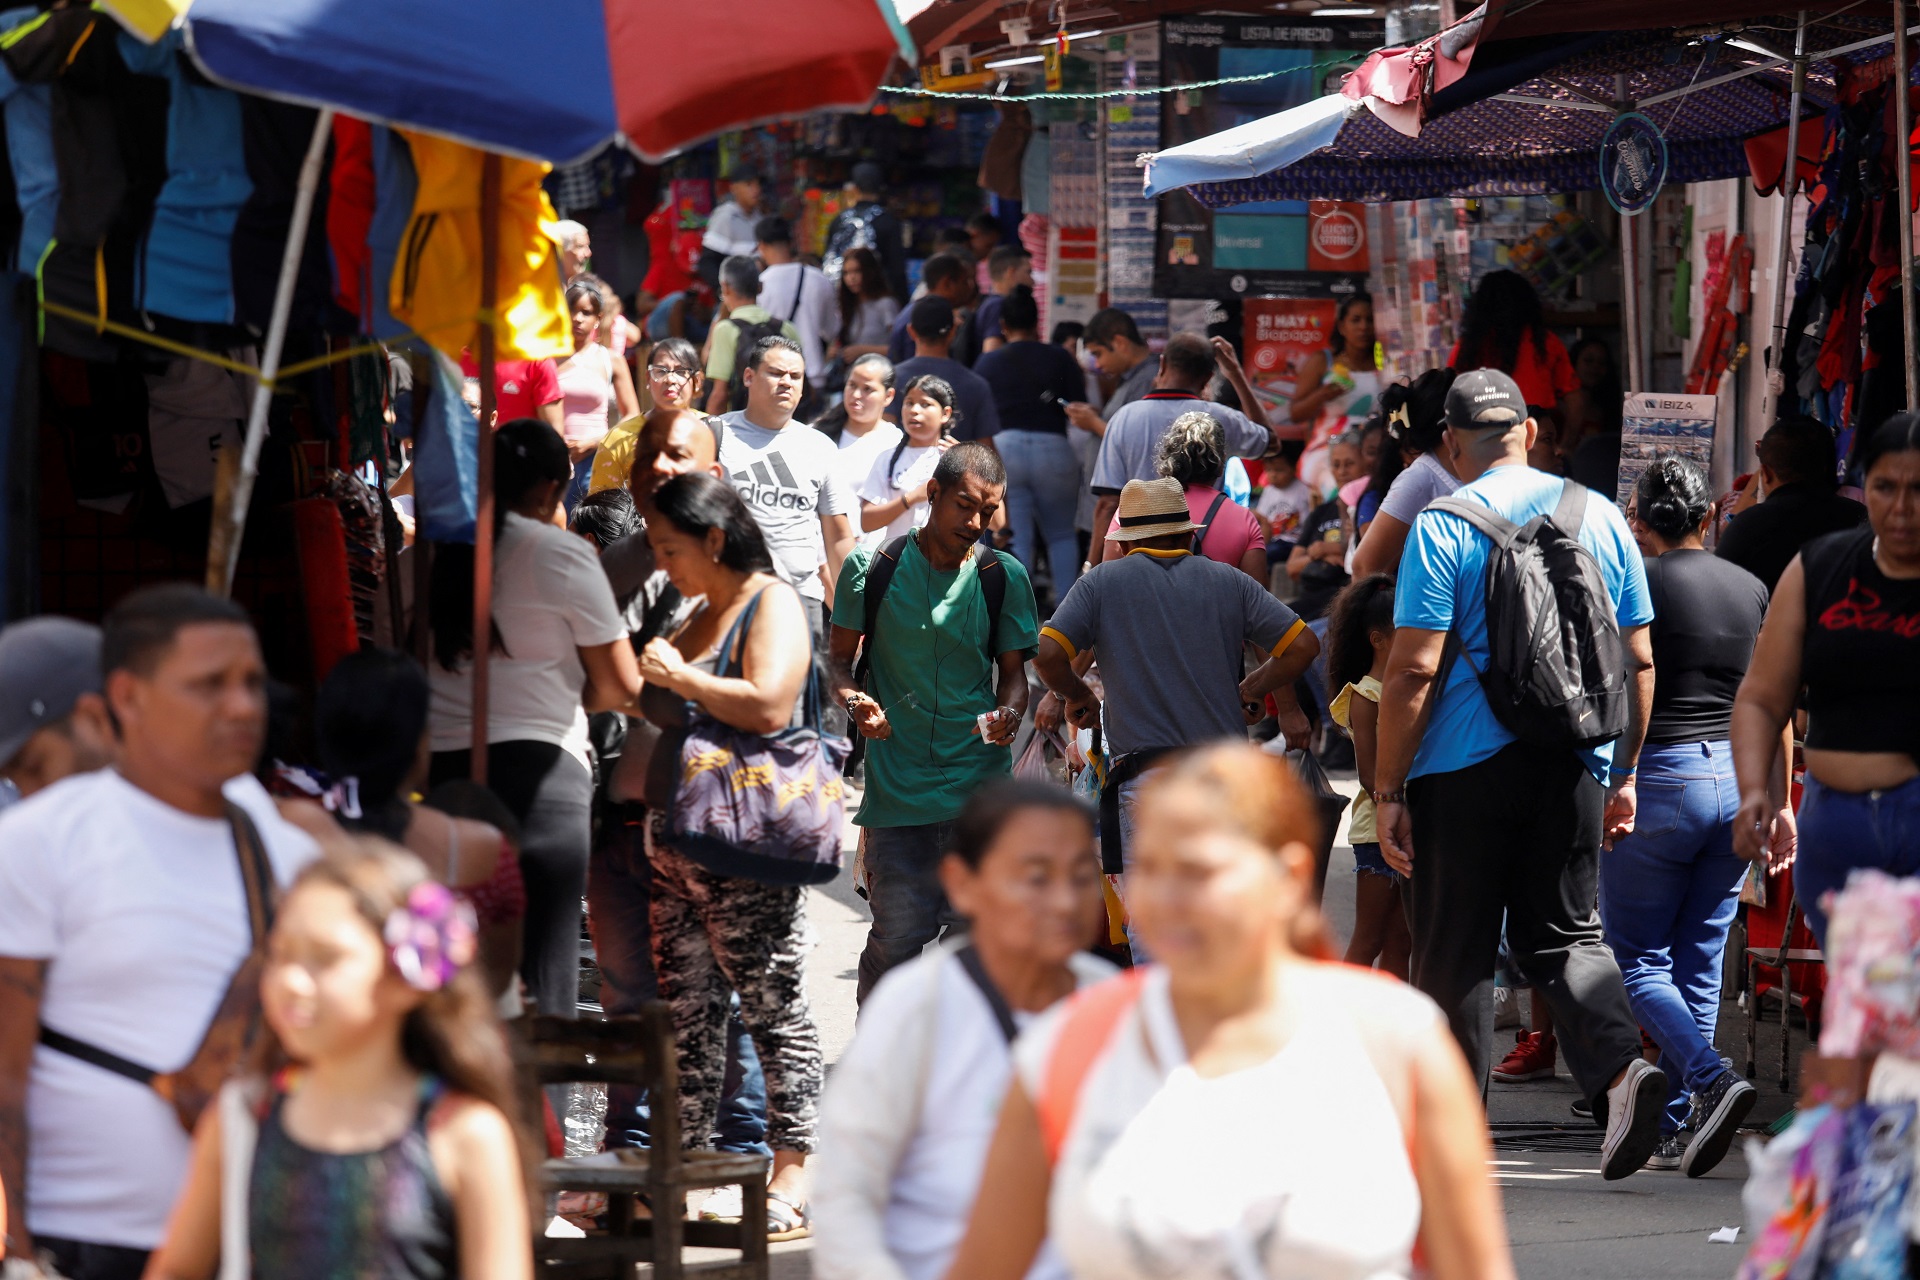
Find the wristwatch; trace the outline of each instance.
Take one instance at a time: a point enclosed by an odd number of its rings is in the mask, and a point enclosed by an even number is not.
[[[1406,794],[1404,789],[1389,791],[1375,791],[1371,793],[1373,801],[1377,806],[1388,803],[1405,805],[1406,801]]]

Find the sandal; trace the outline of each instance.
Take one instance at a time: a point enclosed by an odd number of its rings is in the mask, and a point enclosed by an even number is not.
[[[805,1238],[811,1235],[810,1207],[797,1205],[779,1193],[767,1191],[767,1238],[770,1243]]]

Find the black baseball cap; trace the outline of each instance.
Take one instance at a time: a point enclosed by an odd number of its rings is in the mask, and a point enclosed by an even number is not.
[[[941,296],[930,294],[921,298],[914,303],[909,316],[909,326],[911,331],[929,339],[943,338],[953,330],[955,323],[955,313],[951,302]]]
[[[1510,429],[1530,417],[1523,394],[1511,376],[1498,370],[1482,368],[1464,373],[1457,377],[1448,391],[1445,406],[1446,425],[1456,430]]]
[[[0,629],[0,767],[10,763],[37,731],[69,714],[82,694],[102,692],[101,652],[102,634],[99,627],[66,617],[48,616],[24,620]]]

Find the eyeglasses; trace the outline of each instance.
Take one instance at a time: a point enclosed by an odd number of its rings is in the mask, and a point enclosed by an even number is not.
[[[697,370],[679,366],[660,366],[648,365],[649,375],[664,381],[674,380],[689,381],[697,374]]]

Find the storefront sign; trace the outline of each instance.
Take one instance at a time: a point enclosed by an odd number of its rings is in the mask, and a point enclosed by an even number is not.
[[[1712,448],[1717,416],[1717,401],[1714,395],[1678,395],[1655,393],[1633,393],[1624,400],[1616,501],[1624,510],[1640,476],[1657,456],[1673,452],[1696,463],[1704,471],[1711,475]]]
[[[1329,299],[1250,298],[1244,302],[1244,367],[1255,394],[1269,414],[1283,412],[1293,395],[1298,369],[1307,356],[1326,351],[1331,339],[1337,302]]]
[[[1329,202],[1283,201],[1240,206],[1214,214],[1183,190],[1159,198],[1153,291],[1163,298],[1218,298],[1234,294],[1328,298],[1364,288],[1369,261],[1362,207]],[[1161,82],[1190,83],[1237,77],[1258,77],[1178,95],[1160,118],[1160,147],[1176,146],[1300,104],[1333,90],[1369,50],[1386,42],[1379,19],[1294,21],[1278,15],[1270,17],[1215,16],[1164,20],[1161,26]]]

